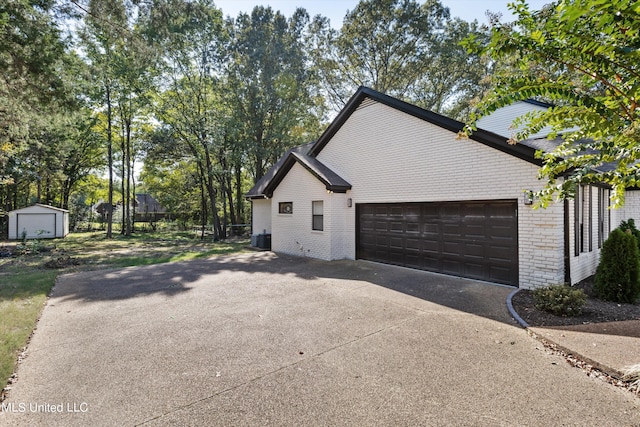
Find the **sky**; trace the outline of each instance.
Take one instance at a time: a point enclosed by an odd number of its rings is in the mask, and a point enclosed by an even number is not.
[[[274,10],[278,10],[289,18],[298,6],[306,9],[311,17],[320,14],[330,19],[331,25],[335,28],[339,28],[348,9],[353,11],[359,0],[214,0],[215,4],[222,9],[224,16],[236,17],[239,12],[249,12],[257,5],[271,6]],[[506,5],[514,0],[440,0],[442,4],[450,9],[451,15],[470,22],[476,19],[481,23],[488,23],[485,13],[486,10],[502,13],[503,21],[511,21],[511,15]],[[552,0],[527,0],[531,10],[537,10]],[[418,0],[419,4],[423,1]]]

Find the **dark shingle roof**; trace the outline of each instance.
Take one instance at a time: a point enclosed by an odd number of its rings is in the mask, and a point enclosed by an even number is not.
[[[327,190],[337,192],[345,192],[351,188],[350,184],[314,157],[307,155],[308,151],[312,147],[313,143],[292,148],[285,153],[254,186],[245,196],[250,199],[261,198],[268,198],[272,197],[273,192],[284,177],[295,163],[300,164],[324,184]]]

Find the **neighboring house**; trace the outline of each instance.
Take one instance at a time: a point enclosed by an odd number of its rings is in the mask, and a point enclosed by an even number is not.
[[[32,206],[8,212],[8,238],[12,240],[22,239],[25,235],[27,239],[65,237],[69,232],[69,211],[47,205],[37,204]]]
[[[160,205],[158,201],[150,195],[145,193],[135,194],[135,221],[142,222],[155,222],[165,218],[167,214],[166,209]]]
[[[100,222],[105,223],[108,219],[109,210],[109,206],[108,202],[102,201],[97,202],[92,208],[93,211],[99,215],[100,215]],[[117,208],[117,204],[113,204],[112,207],[111,212],[115,212]]]
[[[594,273],[603,241],[622,219],[636,216],[640,211],[640,191],[629,191],[624,209],[608,211],[609,188],[583,185],[576,199],[553,204],[546,209],[532,209],[528,194],[545,186],[537,177],[541,161],[534,156],[537,149],[553,149],[554,143],[538,137],[512,146],[506,142],[512,131],[504,125],[531,106],[545,108],[537,103],[528,103],[496,112],[502,124],[491,128],[491,117],[481,122],[494,132],[479,129],[468,139],[456,138],[464,124],[366,88],[361,87],[315,143],[289,150],[246,195],[252,202],[253,234],[270,234],[272,251],[324,259],[364,259],[528,288],[563,282],[576,283]]]

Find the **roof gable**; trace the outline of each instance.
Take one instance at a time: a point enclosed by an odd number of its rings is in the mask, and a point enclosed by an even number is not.
[[[283,157],[267,172],[245,196],[248,198],[258,198],[271,197],[273,192],[295,163],[298,163],[324,184],[327,190],[340,193],[343,193],[352,188],[350,184],[317,159],[306,154],[312,144],[308,144],[303,146],[293,148],[287,151]]]
[[[360,87],[347,103],[335,119],[310,149],[309,156],[315,157],[328,144],[330,140],[362,103],[365,99],[369,98],[402,112],[428,122],[457,134],[464,129],[465,124],[453,119],[381,93],[366,87]],[[541,166],[543,162],[535,156],[536,149],[525,144],[510,145],[505,137],[479,128],[471,135],[470,139],[534,164]]]

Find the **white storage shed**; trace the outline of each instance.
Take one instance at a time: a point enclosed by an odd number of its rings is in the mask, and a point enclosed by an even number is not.
[[[47,238],[54,238],[65,237],[69,232],[69,211],[64,209],[54,207],[47,205],[37,204],[32,206],[11,211],[8,214],[8,239],[13,240],[22,239],[26,232],[26,239]]]

